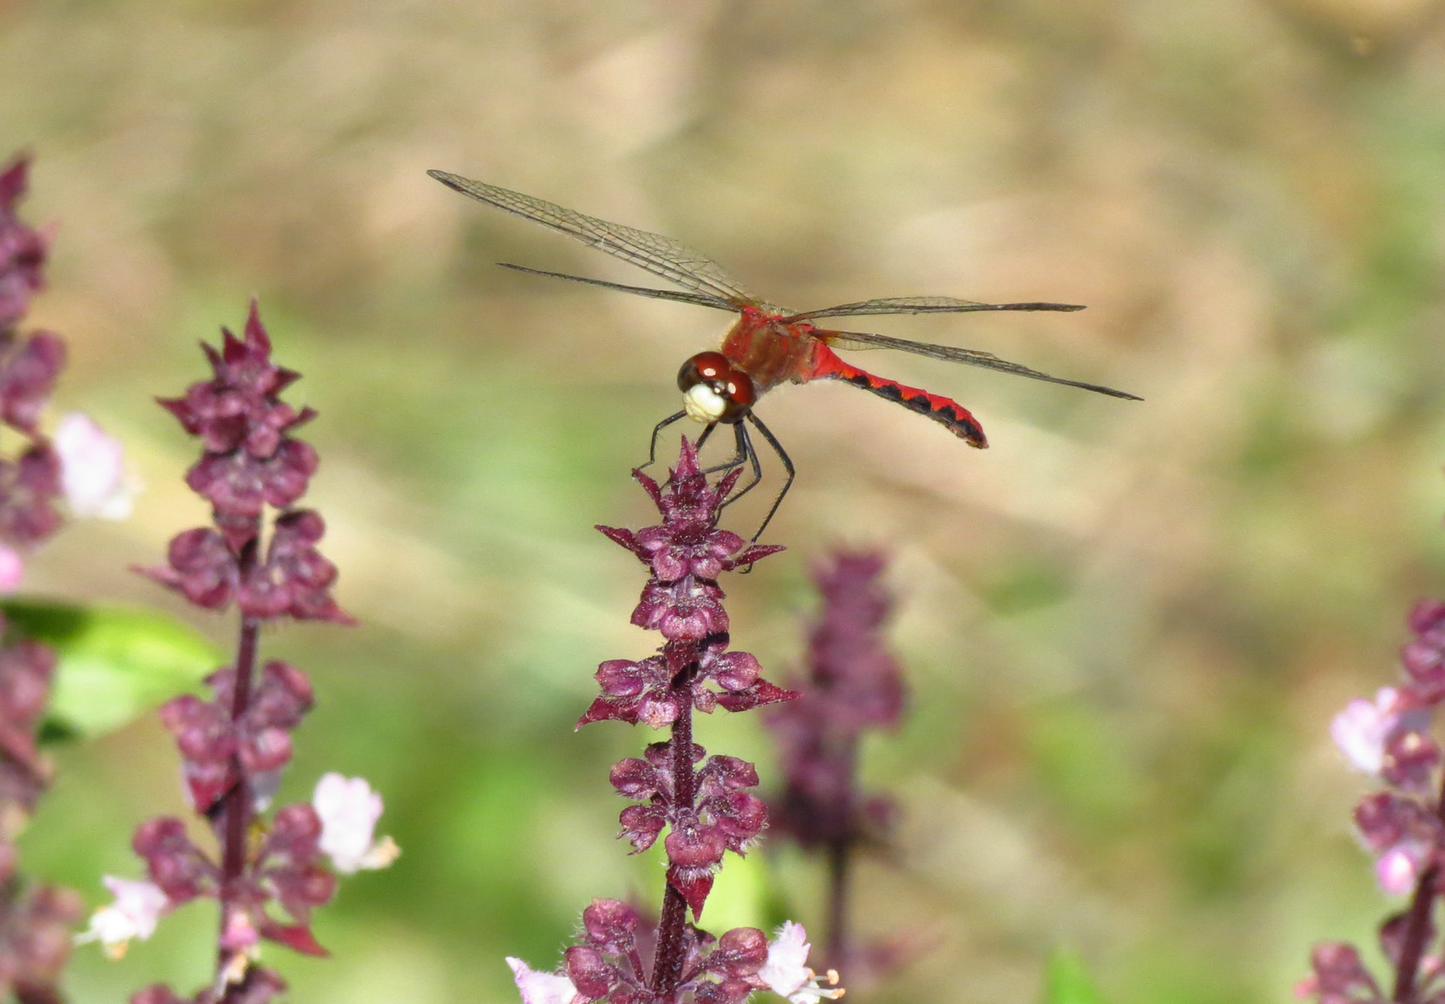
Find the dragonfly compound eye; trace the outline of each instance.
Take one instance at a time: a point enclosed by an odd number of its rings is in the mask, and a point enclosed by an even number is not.
[[[748,412],[756,400],[756,392],[752,380],[743,372],[734,368],[726,356],[718,352],[704,352],[696,355],[685,362],[678,374],[678,386],[683,392],[685,411],[691,419],[705,424],[724,423],[731,424],[740,421]]]

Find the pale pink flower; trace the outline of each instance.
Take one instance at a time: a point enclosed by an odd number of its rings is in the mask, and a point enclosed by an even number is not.
[[[61,419],[52,438],[52,444],[61,461],[63,490],[71,511],[76,517],[93,517],[114,520],[127,519],[131,513],[134,486],[126,471],[121,443],[108,435],[88,416],[82,413],[69,413]]]
[[[817,974],[805,965],[811,947],[806,941],[806,931],[802,925],[787,920],[779,929],[769,947],[767,959],[758,972],[758,976],[774,993],[787,998],[794,1004],[815,1004],[822,999],[838,999],[845,995],[844,989],[837,987],[838,974],[831,970],[825,974],[826,988],[819,986]]]
[[[12,592],[19,587],[24,575],[24,561],[19,552],[7,545],[0,543],[0,594]]]
[[[244,953],[260,942],[261,935],[248,913],[242,909],[234,909],[227,920],[219,940],[220,947]]]
[[[524,1004],[570,1004],[580,996],[575,986],[567,977],[552,973],[534,971],[519,959],[508,956],[506,960],[514,975],[514,979]]]
[[[76,939],[81,942],[99,940],[112,957],[119,958],[125,951],[131,938],[148,939],[154,931],[159,919],[168,911],[170,904],[164,892],[152,882],[128,880],[104,875],[103,882],[116,898],[114,903],[98,910],[91,917],[88,930]]]
[[[1387,895],[1404,895],[1414,890],[1424,863],[1424,849],[1416,843],[1402,842],[1387,850],[1377,858],[1375,871],[1378,885]]]
[[[383,810],[382,799],[363,778],[348,779],[333,771],[323,776],[317,784],[312,803],[324,827],[319,842],[320,849],[329,856],[338,871],[348,874],[365,869],[377,869],[389,865],[400,854],[397,846],[389,837],[373,840],[374,827]]]
[[[1354,699],[1331,721],[1330,730],[1334,742],[1353,766],[1366,773],[1378,774],[1383,766],[1387,743],[1400,729],[1420,730],[1428,726],[1428,710],[1409,706],[1398,689],[1386,687],[1379,690],[1373,703],[1363,699]]]

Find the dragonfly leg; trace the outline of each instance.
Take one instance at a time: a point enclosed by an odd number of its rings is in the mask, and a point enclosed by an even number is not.
[[[705,476],[731,470],[742,463],[746,455],[739,443],[735,448],[734,454],[725,461],[702,469],[698,472]],[[719,423],[712,423],[707,426],[696,442],[695,448],[700,451],[717,427]]]
[[[733,455],[721,463],[699,470],[700,474],[707,475],[730,470],[751,459],[754,469],[753,480],[722,504],[729,504],[753,486],[759,480],[761,475],[757,460],[741,424],[735,426],[735,447]],[[642,471],[655,463],[658,442],[662,433],[670,426],[686,416],[686,411],[680,411],[659,422],[654,428],[650,441],[648,461],[636,468]],[[700,452],[719,424],[715,422],[706,426],[695,442],[695,449]],[[671,484],[671,478],[664,484]]]
[[[720,508],[730,505],[746,494],[761,481],[762,473],[759,459],[743,424],[737,422],[734,426],[735,434],[735,455],[727,463],[718,466],[713,470],[730,470],[746,462],[750,464],[751,475],[748,481],[740,488],[735,489],[722,503]]]
[[[790,458],[777,439],[763,423],[750,411],[746,417],[747,421],[754,425],[777,455],[783,466],[786,474],[785,483],[774,499],[764,519],[752,538],[752,542],[756,543],[777,512],[785,496],[794,482],[796,471]],[[758,470],[758,460],[749,443],[749,450],[752,454],[754,469]]]
[[[721,463],[702,469],[699,473],[708,475],[731,470],[747,463],[750,469],[746,482],[732,492],[719,508],[725,507],[737,501],[761,483],[763,474],[760,460],[744,422],[733,423],[735,442],[733,455]],[[747,413],[745,420],[755,426],[782,463],[786,474],[784,485],[774,499],[765,517],[752,538],[753,543],[758,540],[775,515],[795,479],[796,471],[791,459],[771,431],[753,413]],[[658,441],[663,431],[687,415],[683,410],[657,423],[652,433],[648,461],[638,468],[643,469],[655,463]],[[700,450],[720,423],[711,423],[699,436],[695,446]]]
[[[656,461],[657,446],[660,436],[664,430],[686,416],[686,410],[676,413],[663,420],[656,425],[651,436],[649,451],[649,457],[646,463],[640,465],[638,469],[643,470],[653,465]]]
[[[741,425],[734,425],[735,435],[735,444],[733,453],[727,460],[702,469],[700,473],[707,475],[730,471],[746,462],[751,457],[751,446],[742,430]],[[704,432],[697,442],[699,451],[719,423],[712,423]]]

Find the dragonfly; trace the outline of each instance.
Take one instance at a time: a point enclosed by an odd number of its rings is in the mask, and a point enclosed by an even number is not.
[[[1056,377],[979,350],[920,342],[885,335],[820,327],[816,322],[827,319],[902,314],[964,313],[986,311],[1078,311],[1083,305],[1046,302],[986,303],[944,296],[909,296],[868,299],[799,313],[754,297],[714,260],[672,238],[593,217],[539,198],[438,170],[429,170],[429,176],[464,195],[558,232],[682,288],[666,289],[631,285],[508,263],[498,264],[523,273],[572,281],[651,298],[693,304],[739,315],[717,349],[697,353],[684,362],[677,377],[683,408],[654,427],[648,465],[655,461],[658,438],[665,429],[686,418],[706,426],[697,441],[700,447],[719,425],[732,427],[735,439],[733,456],[708,473],[750,466],[750,479],[722,504],[730,505],[762,481],[761,464],[747,427],[756,429],[780,461],[787,477],[753,539],[760,537],[796,478],[795,466],[780,442],[753,410],[762,394],[784,382],[799,384],[822,379],[841,380],[932,419],[976,449],[989,445],[982,427],[969,410],[952,399],[870,373],[847,362],[833,350],[889,349],[960,363],[1129,400],[1143,398],[1110,387]]]

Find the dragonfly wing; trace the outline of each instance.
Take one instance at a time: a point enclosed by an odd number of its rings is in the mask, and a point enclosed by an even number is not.
[[[698,252],[668,237],[595,218],[538,198],[437,170],[430,170],[427,174],[449,187],[479,201],[519,216],[563,234],[683,287],[738,306],[756,303],[720,265]]]
[[[1000,358],[988,352],[963,348],[923,343],[870,333],[816,330],[813,335],[834,348],[853,349],[894,349],[924,356],[962,363],[1052,383],[1074,387],[1128,400],[1143,400],[1135,395],[1100,385],[1060,378]]]
[[[1084,309],[1083,305],[1040,302],[993,304],[941,296],[917,296],[870,299],[792,315],[782,320],[789,322],[835,317],[898,314],[953,313],[980,311],[1075,311]]]
[[[529,274],[556,278],[599,286],[609,289],[660,299],[699,305],[734,312],[738,309],[730,302],[708,293],[668,290],[634,286],[552,271],[536,269],[511,263],[499,262],[499,266]]]

